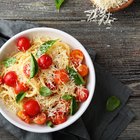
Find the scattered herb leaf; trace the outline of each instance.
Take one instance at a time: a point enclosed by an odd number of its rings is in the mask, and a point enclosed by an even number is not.
[[[70,114],[73,115],[77,112],[78,106],[77,102],[76,101],[75,97],[72,97],[70,107]]]
[[[40,93],[40,95],[45,96],[49,96],[53,93],[52,92],[48,87],[41,87],[39,91]]]
[[[16,62],[16,58],[14,57],[10,57],[12,58],[8,58],[3,61],[2,63],[7,69],[9,67]]]
[[[46,53],[49,48],[54,45],[54,43],[58,40],[50,40],[46,42],[41,45],[37,51],[36,56],[39,57],[45,53]]]
[[[56,9],[58,9],[59,10],[64,1],[65,0],[55,0]]]
[[[16,102],[18,103],[23,100],[26,94],[25,92],[20,92],[16,97]]]
[[[35,58],[31,52],[31,62],[30,67],[31,65],[30,72],[30,80],[32,78],[37,74],[38,70],[38,64]]]
[[[119,107],[121,103],[120,98],[119,100],[116,96],[112,96],[110,97],[109,97],[107,101],[106,106],[107,111],[111,111],[109,112],[113,111]]]
[[[47,127],[48,126],[52,128],[54,126],[52,122],[50,121],[48,121],[47,123]]]
[[[72,79],[73,79],[76,85],[84,85],[85,83],[84,79],[80,76],[81,75],[72,68],[68,67],[67,66],[67,71],[71,78]]]
[[[67,100],[71,100],[73,97],[70,95],[66,94],[62,96],[62,99]]]

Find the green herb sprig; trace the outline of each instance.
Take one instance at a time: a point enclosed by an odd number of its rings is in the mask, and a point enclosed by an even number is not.
[[[106,103],[106,110],[110,112],[114,111],[115,110],[119,107],[121,103],[120,99],[115,96],[110,96],[112,97],[109,97]]]
[[[58,11],[64,2],[64,0],[55,0],[55,5],[57,10],[58,8]]]

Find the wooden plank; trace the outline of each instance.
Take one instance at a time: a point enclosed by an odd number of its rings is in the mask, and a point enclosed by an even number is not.
[[[40,1],[36,0],[11,0],[13,1],[5,0],[6,1],[0,0],[0,17],[6,19],[15,19],[40,20],[79,20],[81,19],[84,10],[91,5],[91,1],[87,0],[86,4],[84,0],[71,0],[66,2],[60,12],[57,11],[55,7],[54,0],[44,0]],[[81,9],[80,11],[78,10]]]
[[[139,108],[140,97],[136,97],[138,98],[131,98],[128,103],[128,105],[133,111],[136,115],[136,117],[134,121],[130,123],[123,133],[119,136],[118,140],[139,140],[140,138],[140,132],[139,134],[140,128],[140,106]],[[2,129],[4,128],[0,128],[0,140],[16,140],[16,138],[7,132]]]
[[[0,128],[0,140],[17,140],[15,137],[8,132],[6,131],[2,128]]]
[[[92,58],[94,49],[97,53],[97,62],[103,66],[124,83],[134,90],[134,96],[140,96],[140,46],[139,48],[140,40],[140,27],[139,29],[140,21],[140,0],[135,0],[134,4],[130,7],[123,11],[117,13],[112,16],[118,18],[118,22],[117,20],[110,29],[104,26],[100,26],[100,27],[93,23],[81,22],[81,20],[86,20],[85,16],[84,11],[92,8],[90,1],[88,0],[85,3],[85,0],[70,0],[66,2],[59,13],[55,8],[53,0],[40,0],[42,1],[34,0],[0,0],[0,19],[17,19],[34,21],[34,23],[39,23],[45,26],[56,28],[63,30],[67,32],[75,37],[85,46]],[[140,140],[140,134],[139,132],[140,128],[140,112],[139,105],[140,97],[135,97],[130,100],[128,104],[133,110],[136,114],[136,120],[132,122],[122,134],[119,138],[119,140],[133,140],[131,139]],[[1,128],[0,131],[0,140],[17,140],[13,136],[6,132]]]
[[[58,20],[71,21],[69,20],[79,21],[82,19],[86,19],[84,12],[86,10],[88,10],[92,8],[92,4],[91,4],[90,0],[81,0],[70,0],[66,1],[66,2],[61,9],[60,12],[57,11],[55,7],[54,0],[40,0],[42,1],[34,0],[0,0],[0,18],[5,19],[11,19],[38,20]],[[135,3],[129,8],[124,12],[120,12],[116,14],[118,16],[123,18],[124,17],[124,13],[127,18],[131,16],[139,16],[140,9],[139,7],[140,5],[139,0],[135,0]]]
[[[91,5],[89,1],[85,3],[84,0],[80,0],[74,1],[76,0],[67,1],[64,5],[59,13],[55,10],[54,1],[44,0],[40,2],[36,0],[11,0],[13,1],[5,0],[6,1],[0,0],[0,18],[9,19],[13,19],[34,20],[38,23],[51,27],[60,29],[65,31],[71,34],[79,40],[86,48],[92,57],[93,50],[97,51],[97,62],[103,66],[124,83],[129,85],[135,91],[136,95],[139,95],[140,79],[140,70],[139,72],[140,66],[140,50],[139,46],[140,42],[139,38],[140,34],[140,28],[139,30],[140,20],[140,7],[139,9],[140,4],[139,0],[135,0],[135,3],[130,7],[124,11],[119,12],[113,15],[118,18],[118,22],[117,20],[110,29],[109,29],[104,26],[100,26],[100,27],[93,23],[81,22],[81,19],[85,19],[85,15],[83,14],[83,10],[90,9]],[[39,21],[41,20],[47,20],[45,21]]]

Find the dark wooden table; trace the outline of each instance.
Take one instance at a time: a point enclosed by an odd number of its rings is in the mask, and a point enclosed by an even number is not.
[[[133,89],[134,93],[128,102],[128,104],[136,114],[136,117],[134,121],[130,123],[123,133],[119,136],[119,140],[140,140],[140,0],[136,0],[131,6],[123,11],[114,14],[114,18],[115,17],[119,19],[112,25],[110,29],[106,28],[108,26],[99,26],[94,23],[83,22],[80,20],[86,20],[86,15],[85,17],[84,11],[92,8],[91,4],[89,0],[67,0],[59,12],[55,9],[54,0],[40,0],[42,1],[34,0],[0,0],[0,19],[17,20],[25,20],[30,21],[34,23],[39,23],[45,26],[51,27],[63,30],[77,38],[86,48],[91,56],[94,49],[97,53],[97,61],[108,70],[116,77],[121,81],[128,86]],[[0,140],[17,140],[12,135],[0,128]]]

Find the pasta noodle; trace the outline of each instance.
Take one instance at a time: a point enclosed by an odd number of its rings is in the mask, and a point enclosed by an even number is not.
[[[66,69],[67,66],[73,67],[75,71],[76,69],[74,66],[70,61],[70,54],[71,50],[69,45],[59,40],[55,40],[57,41],[50,47],[46,53],[52,58],[53,62],[51,66],[49,68],[45,69],[40,69],[35,77],[30,79],[29,77],[25,76],[25,74],[23,70],[25,65],[29,65],[31,60],[31,52],[35,57],[37,60],[36,54],[38,50],[39,47],[44,43],[52,39],[49,38],[51,37],[36,37],[31,40],[31,47],[25,52],[20,51],[15,54],[10,57],[12,57],[16,58],[16,62],[8,67],[5,67],[1,62],[0,67],[0,76],[4,76],[7,72],[12,71],[16,72],[17,76],[18,74],[18,79],[21,83],[25,83],[29,88],[30,89],[26,92],[25,99],[34,99],[38,102],[41,107],[41,111],[45,112],[47,110],[48,115],[49,117],[54,116],[57,111],[61,108],[61,112],[66,112],[67,109],[68,111],[68,106],[70,106],[69,102],[62,100],[62,96],[66,94],[71,96],[76,97],[75,89],[82,86],[77,85],[73,79],[69,80],[67,83],[63,83],[59,85],[57,85],[57,89],[52,90],[52,95],[47,97],[40,95],[40,87],[44,87],[46,86],[46,82],[50,84],[54,83],[54,71],[60,70],[62,69]],[[5,84],[1,84],[0,87],[0,99],[2,99],[8,108],[14,112],[17,113],[18,111],[23,109],[22,106],[25,101],[18,103],[16,103],[16,96],[14,88],[9,86]]]

